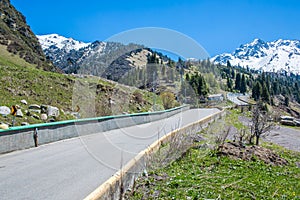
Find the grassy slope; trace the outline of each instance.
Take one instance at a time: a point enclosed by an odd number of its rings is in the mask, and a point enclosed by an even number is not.
[[[271,166],[259,160],[246,161],[239,159],[233,159],[225,156],[221,157],[217,155],[215,151],[207,149],[192,149],[188,155],[164,168],[149,173],[149,177],[141,177],[137,182],[134,189],[130,193],[126,199],[300,199],[300,168],[295,164],[300,162],[300,153],[290,151],[280,146],[264,142],[263,146],[274,151],[282,157],[288,160],[289,165],[285,166]],[[243,129],[244,125],[237,119],[240,114],[238,110],[232,110],[224,120],[225,124],[230,124],[239,130]],[[210,126],[211,131],[203,132],[206,138],[210,138],[212,133],[218,131],[217,128],[223,125],[215,123]],[[163,180],[158,181],[158,177]]]
[[[55,106],[65,111],[70,112],[76,110],[74,102],[74,96],[79,95],[82,101],[77,103],[81,103],[83,107],[90,108],[84,96],[84,95],[91,96],[93,101],[93,105],[95,108],[91,114],[87,110],[85,114],[82,108],[83,117],[91,117],[108,115],[113,114],[119,114],[126,112],[146,111],[150,110],[153,98],[148,98],[152,94],[132,88],[124,86],[118,84],[94,77],[77,78],[73,76],[50,72],[37,69],[32,65],[28,63],[16,56],[7,52],[4,46],[0,46],[0,89],[1,93],[0,98],[0,106],[6,106],[10,107],[17,104],[21,106],[24,114],[28,107],[24,105],[21,105],[20,101],[24,99],[30,104],[42,104]],[[136,102],[133,98],[132,94],[137,91],[142,94],[145,101],[141,102]],[[18,119],[18,126],[22,121],[26,121],[30,123],[37,123],[42,122],[26,116],[22,119]],[[80,85],[85,85],[82,90],[88,89],[89,94],[84,91],[80,91],[74,92],[76,87],[75,84]],[[0,122],[12,123],[11,122],[12,115],[6,118],[0,116]],[[62,114],[58,120],[70,119],[71,116]],[[113,111],[109,107],[109,97],[114,101]],[[136,109],[138,107],[142,108],[140,110]]]
[[[220,158],[208,151],[198,150],[192,150],[190,155],[178,161],[163,169],[158,170],[154,172],[157,176],[168,177],[161,181],[155,181],[153,177],[141,179],[144,186],[135,190],[135,194],[128,199],[142,199],[143,197],[147,199],[237,199],[300,199],[300,169],[295,165],[295,161],[300,159],[300,154],[283,151],[277,146],[276,150],[281,152],[281,155],[290,161],[290,165],[280,167],[267,165],[260,161],[250,161],[236,160],[225,157]]]

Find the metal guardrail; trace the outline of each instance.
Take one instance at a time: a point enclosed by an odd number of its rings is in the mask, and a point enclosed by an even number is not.
[[[189,109],[189,106],[185,105],[184,106],[162,111],[138,113],[122,115],[98,117],[96,118],[89,118],[74,120],[63,121],[48,123],[36,124],[25,126],[12,127],[9,129],[0,131],[0,154],[3,153],[35,147],[41,145],[66,139],[78,137],[86,135],[93,134],[126,127],[147,123],[167,118],[176,114],[181,111]]]
[[[55,126],[59,125],[60,126],[65,125],[69,125],[76,124],[84,122],[85,123],[99,121],[97,122],[108,120],[122,118],[128,117],[141,116],[154,115],[166,113],[181,109],[186,107],[190,107],[188,105],[184,105],[182,106],[166,110],[151,112],[136,113],[130,114],[116,115],[110,116],[106,116],[91,118],[87,118],[72,120],[61,121],[45,123],[35,124],[25,126],[21,126],[9,127],[11,128],[5,130],[1,129],[0,130],[0,135],[1,137],[1,133],[11,131],[18,131],[28,129],[32,129],[46,127]]]

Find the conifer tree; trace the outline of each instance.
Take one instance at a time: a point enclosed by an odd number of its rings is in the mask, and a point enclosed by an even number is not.
[[[247,85],[245,76],[243,73],[241,82],[240,91],[241,93],[245,94],[247,90]]]

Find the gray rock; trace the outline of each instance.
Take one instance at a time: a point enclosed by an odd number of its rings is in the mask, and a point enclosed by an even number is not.
[[[55,122],[55,119],[53,118],[51,118],[47,121],[50,122]]]
[[[80,119],[80,113],[78,112],[71,112],[70,114],[77,119]],[[68,114],[68,113],[67,112],[67,114]]]
[[[27,122],[23,122],[22,121],[21,126],[26,126],[31,125]]]
[[[39,105],[35,104],[31,104],[31,106],[30,104],[28,108],[34,110],[40,110],[41,108]]]
[[[60,113],[58,108],[57,107],[49,106],[48,105],[47,112],[48,117],[58,117]]]
[[[16,117],[18,117],[22,118],[24,116],[21,110],[22,109],[18,109],[16,113]]]
[[[5,129],[9,129],[9,126],[7,124],[1,123],[0,125],[0,129],[7,130]]]
[[[34,114],[33,113],[32,117],[39,120],[40,118],[38,115]]]
[[[24,100],[21,100],[21,103],[25,105],[27,105],[28,104],[26,100],[22,99]]]
[[[0,106],[0,114],[4,116],[9,115],[11,113],[11,109],[9,107],[5,106]]]
[[[47,113],[48,106],[46,105],[41,105],[41,113]]]
[[[48,118],[47,114],[43,114],[45,113],[41,114],[41,120],[46,121]]]
[[[36,113],[40,114],[41,112],[41,110],[34,109],[30,109],[29,111],[30,113],[34,112],[32,113]]]

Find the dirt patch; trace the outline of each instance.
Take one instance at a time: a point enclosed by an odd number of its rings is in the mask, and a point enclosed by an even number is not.
[[[143,191],[143,197],[141,198],[142,200],[151,199],[158,199],[159,196],[161,192],[158,190],[152,191],[152,188],[154,188],[157,182],[162,181],[163,181],[169,178],[169,176],[165,173],[161,174],[163,175],[158,175],[154,173],[153,174],[145,175],[141,176],[138,180],[138,183],[134,182],[134,184],[132,188],[131,188],[125,193],[124,198],[125,199],[131,199],[130,197],[134,196],[135,192],[138,191]]]
[[[287,165],[288,161],[278,155],[269,149],[259,146],[242,146],[238,144],[230,142],[229,142],[222,145],[220,146],[220,150],[219,154],[229,156],[233,158],[239,158],[245,160],[251,161],[252,160],[261,160],[267,164],[272,164],[270,165],[278,166]]]

